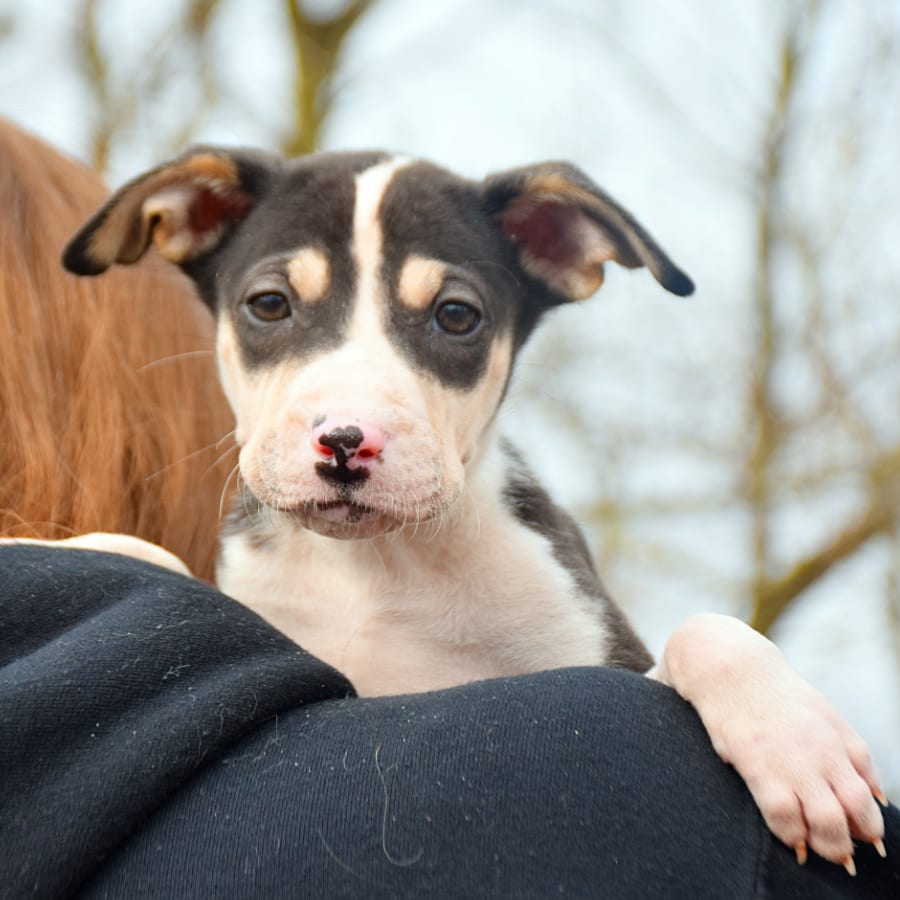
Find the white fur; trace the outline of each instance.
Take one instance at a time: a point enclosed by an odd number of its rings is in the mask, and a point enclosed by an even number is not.
[[[305,530],[285,516],[274,514],[251,535],[231,535],[224,540],[218,584],[311,652],[343,671],[362,695],[380,695],[442,688],[473,680],[572,665],[602,664],[606,637],[597,608],[583,597],[570,574],[555,562],[549,541],[518,521],[509,511],[500,493],[506,461],[492,439],[490,451],[473,474],[462,497],[440,522],[406,526],[397,532],[365,540],[337,541]],[[502,547],[502,553],[484,551]]]

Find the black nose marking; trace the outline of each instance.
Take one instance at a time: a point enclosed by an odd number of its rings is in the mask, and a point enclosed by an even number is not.
[[[337,456],[339,452],[358,447],[363,440],[364,436],[362,430],[355,426],[349,426],[342,428],[337,428],[326,434],[320,435],[318,439],[319,443],[333,450]]]
[[[345,488],[354,488],[370,476],[369,470],[365,466],[353,469],[336,459],[330,462],[323,461],[315,463],[315,469],[318,475],[324,480]]]
[[[334,459],[316,463],[315,468],[318,475],[325,480],[347,489],[354,487],[369,477],[369,470],[364,466],[352,469],[347,466],[348,459],[355,455],[351,452],[360,445],[364,438],[362,430],[354,425],[335,429],[328,433],[320,435],[317,440],[322,445],[334,451]]]

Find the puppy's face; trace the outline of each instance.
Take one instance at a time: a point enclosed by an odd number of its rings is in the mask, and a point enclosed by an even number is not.
[[[287,164],[250,155],[198,150],[125,186],[76,238],[66,252],[66,265],[87,275],[139,257],[150,241],[192,276],[218,317],[218,356],[223,384],[236,414],[241,474],[248,489],[266,506],[293,514],[305,527],[332,537],[368,537],[439,516],[463,491],[466,470],[477,458],[493,423],[516,353],[546,308],[593,293],[602,281],[602,264],[611,258],[629,266],[647,264],[662,283],[677,294],[689,292],[690,284],[632,219],[573,168],[556,165],[521,170],[480,183],[467,182],[433,166],[377,153],[313,156]]]
[[[368,536],[436,516],[460,495],[465,472],[496,412],[510,370],[515,322],[515,287],[499,236],[483,223],[479,229],[464,220],[472,189],[426,166],[392,159],[343,158],[300,164],[279,192],[260,204],[232,244],[215,285],[221,377],[236,414],[241,473],[249,490],[265,505],[292,512],[308,528],[333,536]]]

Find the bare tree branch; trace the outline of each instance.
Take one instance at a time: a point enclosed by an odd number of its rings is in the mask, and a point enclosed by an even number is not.
[[[113,136],[119,115],[111,96],[106,58],[100,45],[98,30],[98,0],[82,0],[78,17],[80,25],[75,34],[75,40],[84,76],[93,99],[91,106],[94,112],[94,123],[92,128],[90,157],[94,168],[104,172],[108,160]]]
[[[873,538],[890,533],[896,528],[898,512],[896,508],[881,502],[873,501],[861,515],[815,553],[794,565],[786,575],[776,580],[762,582],[756,586],[755,605],[751,625],[762,633],[767,633],[777,619],[800,594],[825,575],[837,564],[847,559]]]
[[[767,124],[761,166],[759,172],[759,203],[756,216],[757,243],[756,252],[757,277],[754,294],[754,307],[757,331],[754,363],[748,408],[755,437],[753,449],[747,462],[745,491],[752,517],[752,586],[754,619],[758,619],[771,563],[771,537],[769,529],[772,501],[772,467],[783,441],[784,433],[773,383],[775,369],[781,348],[775,322],[776,294],[773,251],[781,235],[777,233],[782,215],[780,196],[785,169],[785,151],[789,133],[789,117],[797,90],[807,44],[805,37],[815,27],[819,4],[810,1],[805,15],[798,15],[786,30],[781,43],[779,73],[772,110]]]
[[[160,41],[134,65],[115,66],[116,60],[112,50],[103,47],[98,26],[102,16],[102,0],[80,0],[73,40],[80,68],[92,100],[93,117],[90,155],[93,166],[101,172],[107,169],[112,150],[123,133],[134,123],[151,101],[159,97],[180,67],[189,66],[192,81],[202,87],[200,100],[177,108],[172,116],[174,133],[169,149],[179,148],[189,141],[203,112],[211,108],[218,101],[218,85],[212,69],[206,43],[212,21],[221,4],[221,0],[190,0]]]
[[[12,14],[8,12],[0,12],[0,42],[5,41],[11,37],[14,33],[16,28],[16,21]]]
[[[313,18],[303,9],[301,0],[284,0],[290,26],[291,41],[295,63],[294,95],[295,105],[294,129],[282,142],[284,152],[291,156],[312,153],[319,145],[322,127],[330,107],[327,91],[328,83],[336,71],[339,55],[347,36],[363,14],[370,8],[372,0],[352,0],[344,10],[333,19],[323,21]]]

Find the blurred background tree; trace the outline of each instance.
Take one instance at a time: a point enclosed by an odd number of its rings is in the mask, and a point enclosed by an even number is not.
[[[900,8],[891,0],[760,0],[752,5],[704,0],[685,6],[658,0],[434,0],[162,0],[151,7],[126,0],[65,0],[50,10],[19,0],[0,0],[0,111],[86,159],[117,183],[196,140],[265,145],[293,154],[324,148],[387,147],[425,156],[474,176],[543,158],[571,158],[635,211],[700,285],[694,301],[671,302],[640,274],[610,273],[601,301],[575,305],[552,316],[522,360],[506,423],[542,477],[586,525],[607,581],[657,649],[679,618],[702,608],[734,612],[777,638],[795,664],[830,695],[868,739],[896,792],[900,786],[900,540],[900,214],[900,102]]]

